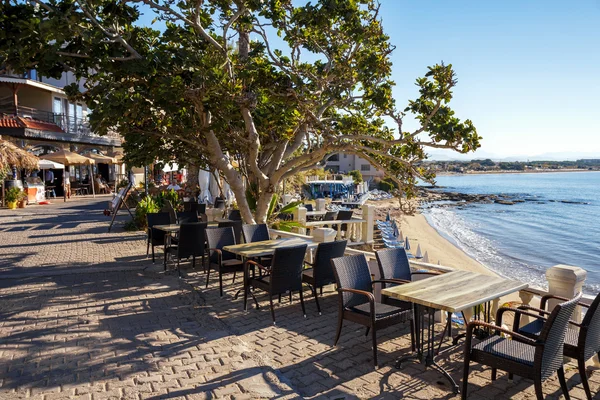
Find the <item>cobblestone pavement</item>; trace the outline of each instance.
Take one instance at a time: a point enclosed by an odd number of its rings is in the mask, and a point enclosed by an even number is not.
[[[318,315],[314,301],[307,291],[307,319],[303,318],[297,294],[291,304],[287,298],[276,306],[277,326],[272,325],[267,298],[257,293],[261,308],[242,311],[242,300],[232,298],[242,282],[227,281],[225,297],[219,298],[216,278],[204,289],[205,275],[200,271],[188,271],[184,280],[163,272],[146,259],[144,236],[137,233],[107,232],[108,221],[101,215],[102,203],[88,200],[46,209],[43,214],[33,207],[25,210],[30,214],[15,218],[1,210],[0,219],[0,399],[91,399],[318,398],[332,399],[367,398],[456,399],[440,374],[410,361],[400,371],[393,368],[394,360],[409,351],[409,336],[406,327],[392,327],[382,331],[379,337],[380,369],[372,369],[370,338],[364,336],[364,328],[346,322],[338,348],[332,346],[337,314],[337,298],[331,290],[326,290],[322,303],[323,316]],[[531,382],[517,377],[511,384],[501,372],[497,381],[491,383],[489,370],[474,364],[470,377],[470,399],[535,399]],[[441,363],[458,382],[462,377],[462,350],[460,346],[441,356]],[[581,399],[585,397],[573,364],[568,364],[567,371],[571,398]],[[558,398],[561,392],[555,376],[544,385],[548,398]],[[596,393],[600,387],[600,374],[590,367],[592,390]]]

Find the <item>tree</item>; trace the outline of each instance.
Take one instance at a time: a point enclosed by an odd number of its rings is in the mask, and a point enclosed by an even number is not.
[[[363,182],[363,178],[362,173],[358,170],[351,170],[353,171],[349,171],[348,174],[349,175],[353,177],[354,184],[359,184]]]
[[[425,76],[416,80],[420,96],[399,111],[392,94],[390,54],[394,49],[383,29],[376,0],[319,0],[296,6],[292,0],[31,0],[7,0],[0,7],[0,64],[17,71],[35,67],[43,75],[57,77],[66,69],[87,80],[83,94],[73,86],[68,95],[86,102],[93,110],[90,121],[94,130],[101,134],[116,130],[124,136],[127,160],[141,165],[150,163],[158,157],[218,170],[231,186],[245,222],[264,222],[270,201],[281,180],[320,165],[332,152],[354,153],[387,172],[409,195],[418,177],[429,182],[435,175],[422,165],[426,147],[449,148],[464,153],[477,149],[480,138],[470,120],[460,121],[449,106],[456,80],[452,65],[439,64],[429,67]],[[160,31],[140,23],[140,4],[166,26]],[[404,116],[413,115],[421,126],[411,132],[402,129]],[[246,186],[255,192],[256,208],[253,214],[246,198]]]

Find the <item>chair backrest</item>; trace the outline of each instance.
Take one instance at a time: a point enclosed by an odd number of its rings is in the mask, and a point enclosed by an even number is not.
[[[165,212],[169,212],[168,213],[170,217],[170,223],[172,224],[176,224],[177,222],[177,217],[174,208],[172,204],[169,200],[165,200],[164,205],[161,211]]]
[[[353,211],[351,210],[341,210],[337,212],[336,220],[349,220],[351,219],[353,215]]]
[[[311,212],[315,210],[313,210],[313,205],[311,204],[302,204],[302,207],[306,208],[306,210]]]
[[[237,244],[232,226],[222,227],[207,229],[205,231],[206,236],[208,245],[209,248],[222,250],[224,246]],[[235,254],[226,251],[222,251],[222,260],[227,260],[236,258]],[[217,263],[218,259],[217,252],[211,251],[210,255],[210,259],[211,263]]]
[[[327,211],[323,218],[324,221],[331,221],[335,220],[338,212],[336,211]]]
[[[347,244],[347,240],[340,240],[342,241],[323,242],[318,245],[315,256],[313,266],[313,277],[315,281],[315,286],[318,287],[336,282],[331,262],[333,258],[343,257]]]
[[[235,210],[231,210],[228,215],[228,219],[234,221],[241,221],[242,219],[241,214],[239,209],[233,209]]]
[[[338,288],[346,288],[355,289],[372,292],[372,281],[371,276],[366,258],[362,253],[358,255],[354,255],[335,258],[331,260]],[[368,299],[362,295],[344,292],[342,294],[342,304],[344,308],[353,307],[368,302]]]
[[[199,203],[201,204],[198,204],[197,212],[201,214],[205,214],[206,212],[206,206],[208,206],[204,203]]]
[[[221,197],[216,197],[214,203],[214,208],[224,208],[225,206],[225,202],[223,198]]]
[[[401,279],[411,281],[411,270],[407,254],[404,248],[391,248],[389,249],[384,249],[376,251],[376,256],[381,279]]]
[[[307,244],[290,247],[279,248],[275,250],[271,264],[270,283],[270,294],[276,294],[284,293],[287,291],[293,291],[302,290],[302,272],[307,245]]]
[[[580,293],[569,301],[560,304],[555,307],[542,328],[538,341],[545,345],[536,349],[535,360],[535,366],[540,368],[541,379],[544,380],[553,375],[563,364],[563,353],[565,336],[569,321],[582,294]]]
[[[196,223],[183,223],[180,228],[178,244],[178,258],[186,258],[192,256],[202,256],[205,250],[206,237],[205,232],[207,227],[207,223],[194,222]]]
[[[600,292],[594,300],[588,309],[582,322],[580,330],[580,334],[578,346],[580,350],[583,349],[584,359],[587,360],[592,356],[600,352]]]
[[[187,212],[188,212],[192,211],[197,212],[198,208],[198,203],[193,198],[192,200],[184,202],[184,211]]]
[[[148,238],[152,238],[156,240],[164,239],[164,232],[153,228],[153,226],[158,225],[169,225],[171,222],[169,213],[165,212],[158,213],[150,213],[146,214],[148,230]]]
[[[265,224],[247,224],[242,226],[242,230],[245,243],[250,243],[270,240],[270,236],[268,226]]]
[[[219,222],[218,225],[219,228],[226,227],[232,227],[234,232],[236,243],[241,243],[242,231],[242,221],[227,221],[225,222]]]
[[[194,223],[199,222],[198,215],[196,211],[185,211],[183,212],[178,212],[177,215],[177,223],[181,225],[181,224],[186,223]]]

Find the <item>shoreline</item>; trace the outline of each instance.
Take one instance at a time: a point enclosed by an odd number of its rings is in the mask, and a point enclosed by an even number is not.
[[[462,172],[453,172],[449,171],[441,172],[437,172],[435,176],[451,176],[474,175],[489,175],[520,174],[534,174],[563,173],[572,173],[595,172],[600,172],[600,170],[596,169],[588,170],[590,169],[562,169],[558,170],[550,169],[545,170],[527,170],[521,171],[515,170],[497,171],[499,170],[489,171],[471,171],[460,173]]]

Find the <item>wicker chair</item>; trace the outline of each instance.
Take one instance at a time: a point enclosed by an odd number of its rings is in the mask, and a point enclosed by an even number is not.
[[[242,221],[241,213],[239,209],[233,209],[235,210],[231,210],[228,215],[228,219],[234,221]]]
[[[313,205],[311,204],[302,204],[301,206],[305,208],[307,208],[305,209],[309,212],[315,211],[313,209]]]
[[[233,273],[233,284],[235,281],[236,273],[244,271],[244,264],[242,260],[237,259],[235,254],[223,250],[223,247],[229,245],[236,245],[236,241],[233,228],[231,226],[207,229],[205,229],[210,254],[208,271],[206,279],[206,287],[208,287],[210,276],[210,271],[215,270],[219,276],[219,286],[220,296],[223,296],[223,274],[228,273]]]
[[[242,226],[242,231],[245,243],[250,243],[270,240],[270,236],[268,226],[265,224],[247,224]]]
[[[195,223],[199,222],[199,220],[198,215],[196,211],[185,211],[183,212],[178,212],[176,213],[177,219],[177,223],[181,225],[181,224],[188,223]]]
[[[327,211],[322,220],[325,221],[333,221],[335,220],[338,213],[338,211]],[[323,225],[323,227],[329,227],[329,225]]]
[[[247,260],[245,264],[245,271],[244,310],[246,310],[247,298],[249,292],[256,303],[257,310],[259,307],[258,303],[249,288],[257,288],[267,292],[269,296],[273,324],[276,324],[273,302],[273,296],[283,294],[289,292],[291,297],[292,292],[297,291],[299,292],[302,311],[306,319],[306,314],[303,296],[302,285],[302,271],[304,259],[306,253],[307,245],[300,245],[298,246],[279,248],[275,250],[270,268],[266,267],[255,261],[251,260]],[[258,277],[250,277],[249,270],[251,266],[256,266],[266,274]]]
[[[207,223],[183,223],[180,228],[178,240],[177,244],[171,244],[166,247],[164,255],[164,263],[165,271],[167,266],[167,256],[170,254],[176,257],[178,274],[181,276],[179,267],[181,259],[186,258],[192,258],[192,267],[195,268],[196,257],[201,255],[203,268],[205,268],[205,246],[206,238],[205,231],[207,227]]]
[[[376,334],[377,330],[393,325],[406,322],[412,323],[413,317],[413,311],[400,308],[376,302],[373,293],[373,285],[377,283],[398,283],[384,280],[372,281],[367,261],[363,254],[335,258],[331,260],[338,288],[339,304],[338,325],[334,345],[338,343],[344,319],[349,320],[367,327],[367,333],[372,330],[372,339],[374,364],[377,368],[377,345]]]
[[[569,396],[563,369],[563,354],[564,342],[569,319],[582,295],[578,294],[575,298],[556,306],[543,325],[539,337],[535,340],[505,328],[481,321],[472,321],[468,323],[464,355],[464,373],[462,399],[467,399],[467,393],[470,362],[472,361],[492,367],[492,380],[496,379],[496,369],[504,370],[510,374],[515,374],[534,381],[535,392],[538,399],[543,399],[542,382],[557,372],[564,397],[568,400]],[[496,334],[472,346],[473,330],[479,326],[496,331]],[[527,315],[540,318],[539,316],[525,310],[500,308],[497,315],[501,317],[502,312],[509,310],[522,315]],[[513,340],[499,336],[500,332],[511,335]],[[497,318],[495,323],[502,324],[502,320]]]
[[[147,256],[151,245],[152,249],[152,258],[153,264],[155,261],[155,255],[154,246],[165,246],[165,232],[157,229],[153,228],[153,226],[158,225],[168,225],[172,222],[169,213],[165,212],[163,213],[150,213],[146,215],[147,221]]]
[[[335,219],[339,221],[348,220],[352,219],[352,218],[354,211],[350,210],[339,210],[337,214]],[[347,232],[348,228],[347,224],[341,224],[340,230],[344,232]],[[337,229],[337,225],[332,225],[332,229],[338,230]]]
[[[305,262],[313,268],[304,269],[302,273],[302,281],[309,285],[314,295],[318,312],[321,316],[321,311],[317,293],[317,288],[322,292],[323,286],[336,283],[331,263],[331,259],[343,256],[347,245],[347,240],[337,241],[320,243],[317,248],[313,264]]]
[[[198,202],[194,199],[193,199],[189,201],[186,201],[183,203],[185,212],[192,212],[192,211],[197,213],[198,211]]]
[[[579,303],[580,306],[588,308],[581,324],[570,321],[570,324],[576,327],[567,329],[564,346],[564,355],[577,360],[579,372],[586,395],[589,400],[593,398],[587,378],[585,364],[592,356],[598,354],[600,357],[600,294],[598,294],[590,306],[583,303]],[[569,300],[563,297],[552,295],[547,295],[542,297],[539,309],[529,306],[521,306],[517,308],[520,310],[526,310],[539,313],[539,317],[532,322],[520,328],[520,322],[519,313],[515,313],[515,318],[512,329],[523,335],[537,340],[541,333],[546,316],[550,315],[550,312],[546,311],[546,306],[549,299],[557,299],[562,301]],[[503,310],[499,310],[498,317],[501,318]]]
[[[242,240],[242,222],[241,220],[239,221],[231,221],[219,222],[218,225],[219,228],[227,227],[231,227],[233,228],[236,244],[238,244],[242,243],[241,238]]]

